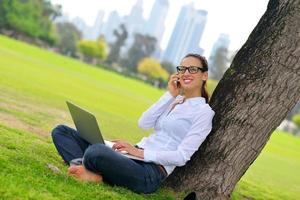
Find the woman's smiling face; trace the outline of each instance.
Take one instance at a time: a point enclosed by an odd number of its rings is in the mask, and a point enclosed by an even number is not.
[[[202,72],[201,70],[198,70],[198,72],[194,74],[189,73],[189,71],[187,70],[182,74],[183,73],[179,73],[181,88],[186,91],[187,90],[199,90],[200,92],[203,82],[203,80],[207,80],[208,76],[207,70],[206,72]],[[193,66],[203,68],[201,61],[197,58],[191,56],[189,57],[183,58],[180,64],[180,66],[187,67],[187,68]]]

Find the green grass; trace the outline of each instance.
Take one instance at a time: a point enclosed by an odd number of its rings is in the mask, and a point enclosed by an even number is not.
[[[240,199],[241,196],[250,196],[255,199],[275,199],[273,200],[282,199],[300,199],[300,138],[280,131],[275,131],[272,135],[270,140],[265,147],[260,155],[250,167],[239,183],[236,188],[236,192],[233,199]]]
[[[0,199],[137,199],[174,199],[178,196],[163,188],[151,195],[139,195],[120,187],[111,187],[105,184],[97,185],[79,183],[65,175],[66,167],[62,163],[51,141],[50,134],[51,129],[57,124],[63,123],[73,125],[64,101],[70,100],[82,106],[95,113],[106,138],[111,139],[122,138],[134,143],[150,133],[150,131],[143,131],[137,127],[137,121],[142,112],[150,106],[164,91],[138,81],[55,54],[5,37],[0,36],[0,173]],[[277,131],[272,136],[266,147],[258,158],[239,182],[233,194],[233,199],[242,199],[246,197],[257,199],[300,199],[300,139]],[[48,164],[56,166],[60,169],[60,173],[55,173],[49,169]],[[211,80],[208,85],[211,92],[217,83]]]
[[[113,187],[103,184],[100,185],[80,183],[73,179],[65,176],[66,166],[62,163],[53,147],[51,140],[28,132],[0,125],[1,138],[0,153],[1,151],[0,162],[1,169],[0,174],[0,182],[2,186],[0,188],[0,199],[127,199],[143,199],[147,197],[147,199],[173,199],[171,193],[165,190],[161,190],[155,194],[147,195],[139,195],[121,187]],[[57,166],[61,171],[54,174],[48,167],[49,164]]]

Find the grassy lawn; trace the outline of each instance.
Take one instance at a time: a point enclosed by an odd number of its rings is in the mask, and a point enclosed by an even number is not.
[[[175,199],[179,197],[166,189],[161,189],[152,195],[139,195],[120,187],[113,187],[103,184],[97,185],[79,183],[65,175],[66,169],[55,150],[50,137],[50,131],[56,125],[62,123],[73,126],[65,101],[70,100],[93,112],[97,118],[104,135],[108,139],[124,138],[134,143],[151,132],[140,130],[137,125],[137,121],[142,112],[146,109],[165,92],[138,81],[79,62],[35,47],[0,36],[0,167],[0,199],[142,199]],[[242,199],[246,197],[257,199],[300,199],[300,139],[280,132],[276,131],[258,159],[254,162],[238,184],[233,195],[233,199]],[[210,81],[208,86],[211,92],[216,87],[216,82]],[[51,166],[58,167],[57,173],[53,171]]]

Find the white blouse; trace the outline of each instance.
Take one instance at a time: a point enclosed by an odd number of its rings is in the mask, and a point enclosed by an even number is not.
[[[205,101],[205,97],[195,97],[186,99],[183,104],[177,104],[173,110],[171,110],[173,104],[182,101],[184,97],[179,94],[175,99],[168,90],[164,95],[161,96],[159,100],[143,113],[138,122],[139,127],[143,129],[148,129],[154,127],[154,132],[147,137],[144,137],[137,145],[144,149],[144,160],[147,162],[152,162],[163,165],[169,176],[176,166],[184,166],[186,163],[203,142],[212,129],[212,120],[215,113]]]

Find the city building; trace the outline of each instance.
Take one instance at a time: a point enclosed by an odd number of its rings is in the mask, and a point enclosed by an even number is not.
[[[210,57],[209,58],[208,63],[212,63],[212,59],[213,57],[216,53],[217,49],[218,49],[222,47],[222,48],[227,49],[229,48],[230,40],[229,35],[227,34],[221,33],[218,38],[214,44],[210,53]]]
[[[143,1],[141,0],[137,0],[136,4],[133,6],[131,10],[129,15],[125,16],[124,17],[124,22],[128,33],[128,37],[126,40],[125,46],[121,49],[121,54],[125,54],[127,52],[134,42],[134,35],[137,33],[144,34],[144,30],[145,20],[143,16]]]
[[[122,17],[121,17],[117,11],[112,11],[109,15],[109,16],[106,22],[104,23],[100,32],[100,35],[103,35],[108,43],[113,43],[116,39],[113,33],[116,28],[117,30],[119,26],[124,22]]]
[[[100,36],[102,27],[104,23],[103,24],[104,14],[105,14],[104,11],[100,10],[98,13],[94,24],[91,28],[90,39],[95,40]]]
[[[198,10],[194,8],[194,4],[192,3],[185,6],[183,6],[178,17],[170,39],[163,57],[163,59],[172,63],[176,65],[180,62],[181,58],[188,53],[196,53],[203,54],[203,50],[199,46],[200,41],[206,24],[207,18],[207,11],[203,10]]]
[[[165,28],[165,22],[166,18],[169,8],[169,4],[168,0],[156,0],[151,10],[150,16],[146,24],[145,30],[145,34],[147,34],[156,38],[157,40],[157,44],[159,45],[163,36]]]

